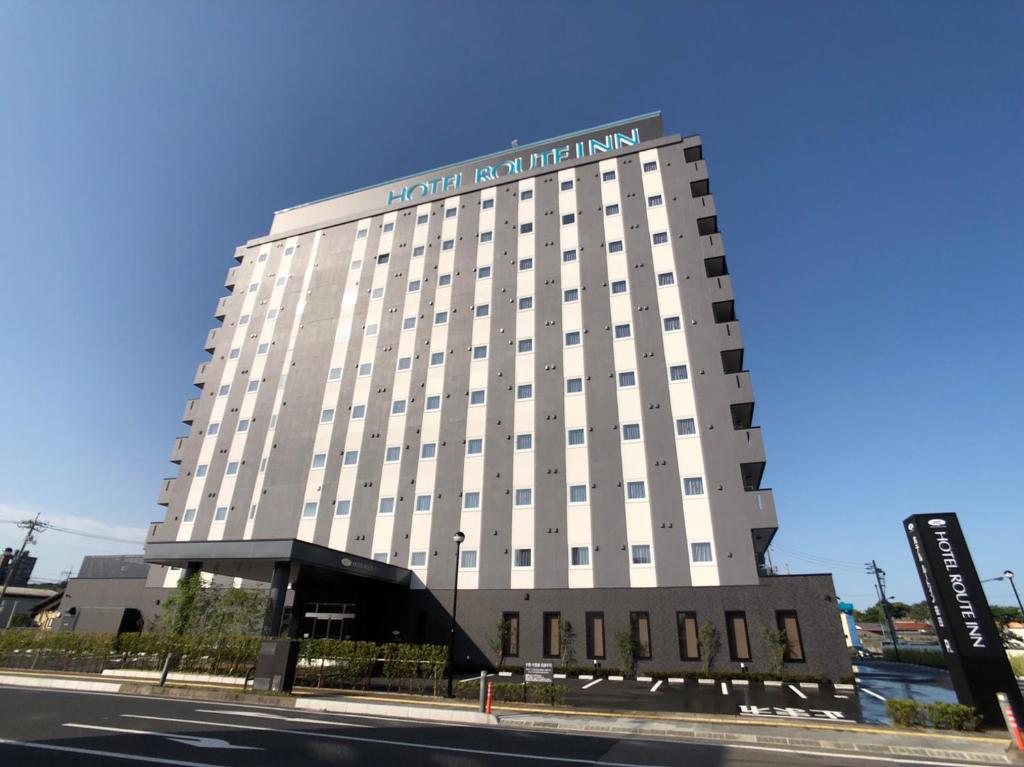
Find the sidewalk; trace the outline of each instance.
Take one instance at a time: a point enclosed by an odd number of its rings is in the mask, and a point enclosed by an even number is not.
[[[460,701],[392,693],[298,689],[294,695],[273,695],[242,692],[236,684],[181,682],[161,688],[155,681],[118,679],[99,675],[78,675],[0,670],[0,685],[155,696],[240,703],[336,713],[528,729],[551,730],[582,735],[681,739],[778,748],[788,751],[808,750],[843,751],[882,757],[918,758],[974,765],[1024,765],[1024,758],[1007,750],[1009,739],[1004,733],[960,734],[834,722],[792,722],[741,719],[737,716],[622,711],[614,713],[501,703],[492,714],[479,713],[474,701]]]

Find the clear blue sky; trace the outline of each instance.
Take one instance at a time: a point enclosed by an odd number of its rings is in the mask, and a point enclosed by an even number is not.
[[[726,244],[768,453],[766,485],[774,487],[781,526],[774,561],[794,571],[821,571],[806,555],[833,560],[840,595],[866,605],[873,592],[860,564],[873,557],[890,572],[891,594],[908,601],[921,597],[899,521],[913,511],[958,511],[984,576],[1015,568],[1024,582],[1021,414],[1024,181],[1024,7],[1019,3],[477,3],[6,2],[0,5],[0,203],[6,318],[3,328],[3,436],[0,442],[0,520],[33,512],[111,537],[131,537],[163,511],[154,504],[161,478],[176,472],[167,460],[184,402],[196,394],[191,382],[235,246],[268,230],[273,210],[529,141],[660,108],[670,132],[702,134]],[[50,532],[39,543],[41,576],[76,566],[83,552],[133,548]],[[993,583],[992,600],[1008,604],[1009,589]],[[0,524],[0,543],[15,542],[16,528]]]

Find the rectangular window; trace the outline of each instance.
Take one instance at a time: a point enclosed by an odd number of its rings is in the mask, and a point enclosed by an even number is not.
[[[230,384],[221,385],[218,391],[218,396],[227,396],[230,392]]]
[[[453,207],[454,208],[447,208],[445,211],[445,219],[454,218],[457,214],[457,208]]]
[[[218,434],[219,430],[219,423],[214,422],[209,424],[207,432],[207,436],[214,436]]]
[[[569,487],[569,503],[585,503],[587,500],[587,485],[573,485]]]
[[[454,240],[449,239],[442,242],[442,251],[450,251],[454,249]]]
[[[421,280],[416,279],[410,281],[408,287],[408,292],[416,292],[420,290],[421,284]]]
[[[430,366],[436,366],[443,365],[444,363],[445,352],[441,351],[431,353],[430,362]]]
[[[532,567],[532,549],[514,549],[514,567],[523,568],[527,568]]]
[[[408,317],[403,319],[403,323],[402,328],[404,330],[414,329],[416,326],[416,316]]]
[[[411,369],[411,365],[412,359],[410,356],[403,356],[398,359],[397,367],[397,371],[407,371]]]
[[[581,335],[580,331],[572,331],[565,333],[565,346],[573,346],[580,345],[581,341]]]
[[[330,381],[337,381],[341,379],[341,375],[342,371],[341,367],[330,368],[328,379]]]
[[[395,400],[392,404],[392,414],[397,415],[403,414],[406,412],[407,404],[407,400],[401,399],[403,400]]]
[[[518,303],[518,310],[528,310],[533,308],[533,296],[526,296],[519,298]]]
[[[796,611],[776,611],[777,626],[780,631],[785,633],[787,644],[784,660],[788,662],[803,662],[805,658]]]
[[[424,256],[425,252],[425,248],[422,244],[413,248],[412,257],[420,257]]]
[[[365,377],[371,375],[372,371],[372,362],[366,362],[360,364],[358,370],[358,375],[361,377]]]
[[[448,319],[448,311],[439,311],[435,313],[434,322],[435,325],[441,325],[447,323]]]
[[[691,544],[691,557],[693,562],[712,562],[713,559],[711,542],[695,542]]]
[[[681,329],[681,321],[679,316],[663,317],[663,323],[664,331],[667,332],[677,331]]]
[[[703,478],[699,477],[690,477],[684,479],[684,494],[687,496],[699,496],[704,494]]]
[[[730,656],[732,661],[750,661],[751,657],[745,613],[741,611],[730,611],[725,614]]]
[[[208,464],[203,464],[197,466],[195,473],[195,478],[201,478],[206,476],[208,471]]]
[[[350,512],[351,502],[349,499],[340,499],[336,501],[335,510],[335,516],[348,516]]]
[[[252,504],[250,508],[249,517],[250,520],[255,519],[257,512],[257,508],[258,508],[257,504]]]
[[[524,201],[532,199],[533,195],[533,189],[523,189],[520,194],[520,200]]]
[[[395,497],[382,497],[379,501],[378,513],[384,515],[389,515],[394,513]]]
[[[582,428],[574,428],[568,430],[567,437],[568,446],[580,446],[585,444],[585,430]]]
[[[652,241],[654,245],[666,244],[668,241],[668,232],[655,232],[652,237]]]
[[[675,283],[674,272],[666,272],[658,274],[658,285],[661,287],[674,285]]]
[[[579,300],[579,288],[571,288],[564,290],[563,295],[563,300],[566,302],[574,302]]]
[[[416,224],[421,225],[428,223],[429,215],[427,214],[418,214]]]
[[[361,239],[367,237],[368,232],[368,228],[361,228],[357,230],[357,239]]]
[[[389,253],[383,253],[378,255],[376,260],[378,265],[384,265],[388,263],[390,258]]]
[[[415,568],[426,567],[427,553],[424,551],[417,551],[415,552],[411,552],[410,559],[410,567]]]
[[[560,182],[560,191],[565,191],[572,190],[574,184],[573,180],[569,179],[568,180],[564,180]]]
[[[492,241],[493,237],[493,232],[491,231],[480,232],[479,239],[480,243],[487,243]]]
[[[643,163],[643,172],[649,172],[656,171],[658,166],[656,161],[652,161]]]
[[[263,342],[258,345],[257,351],[257,355],[264,355],[268,353],[270,342]]]
[[[519,339],[517,343],[517,351],[520,353],[528,353],[533,351],[533,338],[527,338],[525,339]]]
[[[240,419],[237,425],[237,431],[243,433],[248,431],[250,423],[249,419]]]
[[[432,496],[424,494],[425,495],[417,495],[415,501],[415,512],[427,512],[431,511],[432,503]]]
[[[216,507],[213,522],[222,522],[226,520],[228,510],[227,507]]]
[[[421,459],[434,459],[436,456],[436,443],[431,442],[421,444]]]
[[[589,558],[589,546],[577,546],[575,547],[571,547],[570,558],[571,566],[578,567],[586,567],[590,565]]]
[[[641,428],[639,423],[635,423],[631,424],[622,424],[622,440],[637,440],[641,438]]]
[[[586,659],[597,660],[606,658],[605,643],[604,612],[587,612],[585,616]]]
[[[377,552],[372,555],[373,560],[379,562],[386,563],[388,558],[387,552]]]
[[[560,644],[561,636],[561,614],[556,612],[552,613],[546,612],[543,615],[543,656],[549,658],[558,658],[561,654],[561,648]]]
[[[531,399],[533,394],[533,389],[532,384],[519,384],[516,391],[517,397],[520,400]]]
[[[460,558],[460,569],[477,569],[477,550],[462,550]]]
[[[258,283],[251,283],[248,287],[248,292],[251,293],[255,293],[258,289]]]
[[[326,453],[316,453],[313,457],[311,467],[313,469],[323,469],[326,464]]]
[[[648,196],[647,201],[648,207],[656,207],[662,205],[663,200],[661,195],[651,195],[653,196]]]
[[[623,251],[623,242],[619,240],[608,242],[608,253],[618,253]]]
[[[275,320],[277,318],[279,311],[277,308],[273,308],[267,311],[266,319],[269,321]]]
[[[524,235],[527,234],[532,233],[533,229],[533,222],[527,222],[520,225],[520,234]]]
[[[627,482],[627,499],[632,500],[642,500],[646,498],[645,482],[641,480],[642,481],[633,481]]]
[[[695,421],[693,418],[681,418],[676,420],[676,428],[677,436],[688,436],[696,434]]]
[[[390,446],[386,448],[385,458],[385,462],[396,462],[400,460],[401,448],[400,446]]]
[[[572,394],[583,392],[583,382],[582,378],[574,377],[576,378],[570,378],[566,380],[566,394]]]
[[[614,330],[614,335],[616,339],[623,339],[631,337],[631,326],[627,323],[615,325]]]
[[[571,249],[563,251],[562,255],[562,259],[564,263],[573,262],[577,260],[577,251],[574,249]]]
[[[227,464],[226,473],[227,476],[233,476],[238,474],[239,463],[236,461],[232,461]]]
[[[603,172],[602,177],[602,181],[614,181],[616,178],[616,171],[611,170]]]
[[[472,358],[475,360],[486,359],[488,349],[487,345],[479,345],[472,348]]]
[[[674,365],[670,367],[670,381],[683,381],[688,379],[688,371],[686,365]]]
[[[244,314],[240,316],[238,323],[240,325],[247,325],[250,320],[250,314]]]
[[[483,442],[482,438],[472,438],[467,441],[467,454],[472,455],[481,455],[483,452]]]
[[[533,447],[533,443],[532,434],[527,433],[525,434],[518,434],[516,437],[516,450],[531,450]]]
[[[619,387],[630,387],[636,385],[636,378],[635,371],[625,371],[618,374]]]
[[[466,492],[464,496],[464,509],[480,509],[480,493],[477,491],[472,491],[470,492]]]
[[[240,348],[234,348],[229,351],[228,359],[238,359],[240,352]]]
[[[302,518],[315,518],[317,513],[317,502],[313,501],[305,502],[302,512]]]
[[[575,213],[568,213],[561,216],[561,221],[562,225],[572,225],[575,221]]]
[[[650,625],[649,613],[645,612],[630,612],[630,628],[636,651],[636,658],[642,660],[649,660],[652,656]]]
[[[486,395],[486,391],[481,389],[482,390],[474,390],[470,392],[470,398],[469,405],[481,405],[485,404]]]
[[[350,268],[352,272],[356,272],[360,270],[363,262],[362,259],[357,259],[351,262]],[[286,277],[282,279],[287,279]]]
[[[489,304],[481,304],[476,306],[475,311],[475,316],[479,318],[486,317],[489,315]]]
[[[482,200],[482,209],[486,210],[487,209],[492,209],[494,206],[495,200],[492,198]]]
[[[194,507],[186,509],[182,518],[183,523],[190,524],[194,522],[196,515],[197,511]]]
[[[440,409],[441,399],[440,395],[429,395],[426,400],[425,407],[426,410],[431,411]]]
[[[681,660],[688,661],[700,660],[699,631],[696,612],[677,612],[677,624],[680,655]]]
[[[351,411],[353,420],[359,420],[365,418],[366,404],[354,404]]]
[[[485,279],[491,277],[492,267],[489,265],[485,266],[478,267],[477,276],[478,279]]]
[[[451,284],[452,276],[450,273],[447,273],[439,275],[438,280],[438,286],[441,287],[447,286]]]
[[[344,453],[343,464],[347,466],[353,466],[358,463],[359,451],[357,450],[349,450]]]
[[[383,232],[388,233],[393,232],[395,226],[394,222],[388,222],[383,225]]]
[[[528,506],[532,505],[532,488],[519,488],[515,490],[515,506]]]
[[[529,258],[524,258],[519,261],[519,270],[524,271],[533,269],[534,261],[532,257],[527,257]]]
[[[333,422],[334,418],[335,412],[333,408],[329,408],[327,409],[323,409],[321,413],[320,423],[324,424]]]
[[[620,207],[618,203],[614,203],[612,204],[608,204],[605,208],[605,212],[606,216],[611,216],[618,215],[620,211]]]
[[[260,383],[258,380],[251,380],[247,386],[247,393],[253,393],[258,391]]]
[[[505,657],[518,657],[519,653],[519,638],[520,618],[518,612],[506,612],[502,614],[503,629],[502,634],[502,655]]]

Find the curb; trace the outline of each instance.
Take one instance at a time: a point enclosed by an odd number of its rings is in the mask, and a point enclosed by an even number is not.
[[[496,725],[499,721],[497,716],[470,710],[437,708],[417,706],[356,702],[332,699],[303,697],[295,700],[294,708],[299,709],[344,714],[357,714],[404,719],[473,724]]]
[[[71,679],[63,679],[48,677],[41,677],[5,674],[0,674],[0,684],[23,687],[53,689],[59,689],[94,692],[119,693],[122,687],[122,683]]]

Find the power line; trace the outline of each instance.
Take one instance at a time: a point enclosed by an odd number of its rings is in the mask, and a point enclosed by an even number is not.
[[[862,569],[862,564],[851,561],[835,559],[811,553],[805,552],[789,547],[778,544],[772,544],[778,549],[785,552],[831,564],[855,568],[859,571]]]
[[[39,530],[49,530],[99,540],[131,544],[140,545],[145,541],[121,538],[94,533],[62,527],[43,522],[39,522]],[[21,526],[22,523],[14,520],[0,520],[0,523],[12,524]]]

